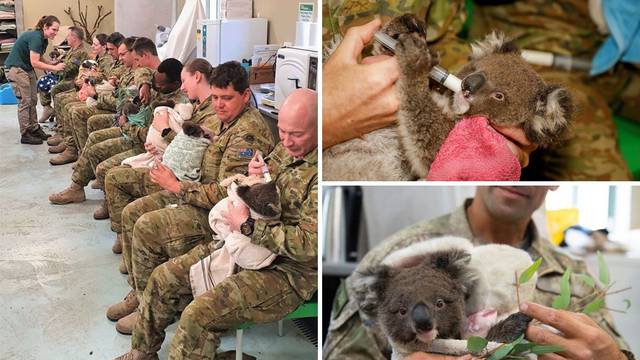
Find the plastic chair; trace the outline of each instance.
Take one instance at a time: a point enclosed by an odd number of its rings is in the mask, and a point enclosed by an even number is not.
[[[284,335],[283,330],[283,320],[291,320],[303,318],[317,317],[317,300],[314,296],[311,301],[303,303],[295,310],[282,319],[278,321],[278,336],[282,337]],[[242,360],[242,347],[243,333],[244,329],[250,328],[255,324],[251,322],[247,322],[236,327],[236,351],[235,360]]]

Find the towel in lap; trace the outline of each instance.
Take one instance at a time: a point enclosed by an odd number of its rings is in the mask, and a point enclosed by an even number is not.
[[[162,163],[171,169],[179,180],[184,181],[199,181],[201,177],[201,165],[204,154],[210,143],[209,139],[202,137],[191,137],[180,131],[166,149],[162,158]]]
[[[519,161],[509,148],[505,138],[489,125],[488,118],[481,116],[463,117],[452,130],[439,150],[427,176],[427,180],[438,181],[519,181],[521,173],[521,167]]]

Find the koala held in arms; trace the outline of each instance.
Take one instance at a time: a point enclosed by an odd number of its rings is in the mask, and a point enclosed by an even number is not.
[[[411,180],[425,178],[440,148],[453,128],[461,119],[481,115],[494,127],[512,127],[521,129],[529,142],[540,147],[547,147],[558,141],[569,123],[573,108],[569,92],[561,87],[547,84],[521,56],[519,49],[502,34],[492,33],[483,40],[471,45],[470,61],[456,74],[462,81],[462,90],[455,93],[430,80],[429,73],[438,60],[431,53],[427,43],[424,23],[408,13],[392,20],[381,30],[398,41],[394,52],[400,66],[400,76],[396,85],[400,98],[397,125],[372,132],[324,150],[323,155],[323,172],[325,180]],[[520,144],[519,140],[498,131],[500,135],[516,147]],[[385,53],[384,47],[374,43],[374,53]],[[519,159],[523,167],[527,162]]]

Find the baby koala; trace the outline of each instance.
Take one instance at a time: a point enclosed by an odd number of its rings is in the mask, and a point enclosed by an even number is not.
[[[279,218],[281,213],[280,196],[276,184],[271,181],[266,183],[262,176],[247,176],[238,174],[223,180],[220,184],[228,187],[228,196],[217,203],[209,213],[209,222],[214,234],[215,249],[211,255],[191,267],[190,272],[190,280],[194,297],[215,286],[241,268],[255,270],[263,268],[269,265],[276,259],[277,255],[266,248],[252,243],[250,238],[237,231],[231,231],[222,214],[227,211],[229,204],[241,203],[249,208],[252,219],[274,219]]]
[[[498,131],[500,127],[520,128],[530,143],[543,147],[556,143],[568,124],[573,109],[569,92],[558,86],[547,84],[521,56],[518,48],[501,34],[488,34],[484,40],[471,45],[470,62],[455,75],[462,80],[461,90],[455,93],[434,85],[428,74],[438,61],[432,54],[427,43],[425,25],[413,15],[408,14],[393,19],[381,30],[398,41],[394,51],[400,67],[400,76],[396,85],[400,98],[397,126],[381,129],[324,150],[323,157],[323,175],[325,180],[413,180],[426,177],[437,154],[456,125],[470,119],[484,120],[486,126],[477,128],[495,135],[488,140],[502,142],[500,150],[508,150],[509,144],[518,145],[520,140]],[[461,155],[455,160],[455,151],[453,155],[455,161],[471,164],[475,161]],[[471,143],[477,139],[470,133],[468,138]],[[379,52],[386,53],[380,46],[374,46]],[[498,158],[490,156],[485,157],[490,161]],[[516,156],[507,152],[511,158]]]
[[[162,157],[162,163],[171,169],[179,180],[199,181],[201,177],[201,165],[204,154],[206,150],[213,138],[210,132],[204,130],[201,126],[190,121],[185,121],[182,126],[182,130],[178,133],[170,144],[166,148]]]

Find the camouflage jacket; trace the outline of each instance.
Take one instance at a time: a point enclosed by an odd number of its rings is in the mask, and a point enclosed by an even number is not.
[[[474,245],[481,245],[483,241],[472,234],[466,215],[466,208],[472,201],[467,199],[466,204],[451,213],[435,219],[418,223],[393,235],[367,254],[350,277],[339,288],[334,301],[329,329],[323,352],[323,359],[389,359],[390,348],[383,336],[375,333],[370,326],[371,320],[360,312],[360,306],[352,294],[362,291],[363,282],[359,281],[360,274],[376,266],[391,252],[430,238],[448,235],[470,239]],[[549,307],[560,291],[560,279],[567,268],[572,268],[571,281],[571,304],[575,303],[590,293],[590,289],[576,278],[577,274],[587,274],[587,269],[583,262],[558,251],[548,240],[540,237],[532,220],[527,229],[529,247],[525,249],[534,259],[542,257],[543,261],[538,270],[538,279],[533,301]],[[616,330],[609,312],[605,308],[588,315],[616,340],[621,349],[628,350],[628,346]],[[628,353],[630,358],[634,355]]]
[[[88,58],[87,51],[82,43],[78,48],[74,49],[70,49],[64,56],[63,60],[65,67],[60,78],[60,81],[73,81],[78,74],[81,63]]]
[[[294,159],[280,143],[265,160],[268,164],[272,176],[280,193],[280,199],[282,210],[280,219],[274,220],[256,219],[252,239],[253,243],[267,248],[278,256],[269,269],[276,269],[285,273],[290,283],[299,296],[307,300],[311,298],[317,289],[317,254],[318,250],[317,231],[318,191],[317,149],[313,150],[301,159]]]
[[[107,54],[101,56],[97,56],[96,62],[98,63],[98,76],[96,80],[99,81],[105,80],[112,69],[116,64],[111,56]]]
[[[203,157],[201,169],[202,173],[201,182],[182,181],[180,195],[185,203],[209,210],[218,202],[227,196],[227,188],[219,185],[220,181],[235,174],[247,174],[248,164],[256,151],[260,151],[264,154],[269,153],[275,144],[271,132],[259,111],[250,107],[246,107],[241,114],[229,123],[225,128],[216,115],[208,120],[202,125],[209,129],[214,129],[215,140],[209,145]]]
[[[113,69],[117,71],[114,75],[112,72],[111,76],[116,76],[118,79],[118,84],[116,88],[113,92],[107,93],[98,93],[97,106],[100,109],[113,112],[116,112],[118,100],[119,98],[118,94],[125,92],[127,88],[133,83],[135,70],[121,64],[121,68]]]
[[[122,133],[124,134],[135,143],[141,144],[145,143],[149,127],[153,119],[153,110],[157,106],[154,104],[165,102],[170,100],[176,103],[185,103],[189,102],[188,97],[179,89],[166,94],[151,90],[151,102],[150,100],[151,112],[150,117],[146,121],[146,126],[140,127],[127,122],[122,127]]]

